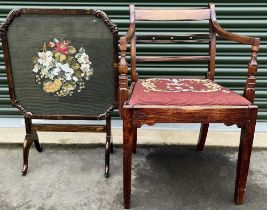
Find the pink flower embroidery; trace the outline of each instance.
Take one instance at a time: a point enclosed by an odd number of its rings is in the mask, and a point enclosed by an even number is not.
[[[60,53],[67,55],[69,51],[69,43],[65,41],[61,42],[55,43],[55,50]]]

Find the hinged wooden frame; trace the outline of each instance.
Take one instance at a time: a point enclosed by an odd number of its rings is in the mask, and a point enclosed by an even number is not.
[[[109,116],[113,109],[117,108],[118,104],[118,31],[117,27],[108,17],[103,11],[91,9],[87,10],[75,9],[36,9],[32,8],[28,9],[24,8],[22,9],[12,10],[7,17],[7,18],[3,23],[0,28],[1,36],[3,44],[4,58],[6,68],[8,83],[10,97],[12,105],[18,108],[23,115],[30,118],[35,119],[62,119],[77,120],[81,119],[94,120],[101,120],[105,119]],[[7,34],[8,28],[12,23],[15,18],[22,14],[45,14],[68,15],[94,15],[103,21],[113,35],[113,51],[114,65],[113,65],[115,77],[114,85],[115,85],[114,91],[115,98],[113,102],[109,108],[103,113],[97,116],[73,115],[33,115],[30,111],[25,109],[16,98],[14,87],[14,84],[12,76],[12,66],[11,66]]]
[[[23,150],[23,154],[24,162],[22,171],[22,175],[26,175],[28,168],[28,164],[29,148],[34,141],[37,150],[41,153],[42,149],[38,139],[37,131],[54,131],[77,132],[102,132],[106,133],[105,156],[105,176],[109,177],[109,158],[110,154],[113,150],[113,146],[111,134],[111,112],[118,107],[118,31],[117,27],[108,17],[103,11],[92,9],[87,10],[79,9],[51,9],[29,8],[24,8],[20,9],[12,10],[0,27],[0,31],[3,45],[4,57],[7,75],[10,98],[12,105],[18,108],[25,118],[25,123],[26,133]],[[71,15],[93,15],[102,20],[104,24],[108,27],[113,36],[113,55],[114,63],[113,68],[115,77],[114,86],[115,84],[114,93],[115,98],[113,102],[105,112],[97,116],[77,115],[36,115],[27,110],[17,99],[15,94],[13,77],[12,76],[12,68],[10,60],[7,32],[14,19],[23,14],[40,14]],[[93,125],[55,124],[32,124],[32,119],[68,120],[106,120],[106,125]]]

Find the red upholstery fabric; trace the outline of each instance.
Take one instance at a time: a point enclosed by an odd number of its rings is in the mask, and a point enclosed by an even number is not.
[[[187,79],[151,78],[153,79],[139,80],[136,84],[129,102],[129,104],[134,105],[176,105],[180,106],[191,105],[193,106],[196,105],[247,105],[251,104],[247,99],[228,89],[217,84],[210,80],[206,79]]]

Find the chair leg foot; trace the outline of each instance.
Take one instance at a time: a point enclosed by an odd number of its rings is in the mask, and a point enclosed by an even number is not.
[[[126,155],[125,152],[126,154],[126,149],[124,149],[123,166],[123,178],[124,192],[123,190],[124,196],[124,207],[125,209],[129,209],[130,208],[131,192],[131,168],[132,154],[131,150],[128,150]]]
[[[123,118],[123,188],[124,208],[127,209],[131,208],[130,207],[131,193],[131,167],[132,161],[133,141],[134,130],[132,122],[132,111],[126,109]]]
[[[109,173],[107,168],[106,167],[104,177],[107,178],[109,178]]]
[[[236,179],[235,188],[235,200],[236,204],[242,204],[244,199],[246,189],[247,179],[249,168],[250,160],[252,149],[254,135],[256,122],[257,112],[257,110],[253,109],[251,110],[251,114],[253,118],[249,120],[243,128],[241,128],[240,142],[239,149],[237,165]]]
[[[124,209],[130,209],[130,201],[126,203],[124,203]]]
[[[199,137],[197,146],[196,151],[203,151],[204,149],[205,144],[208,131],[209,125],[209,123],[202,123],[200,129]]]
[[[24,177],[27,173],[28,169],[28,162],[29,154],[29,150],[33,142],[33,139],[32,141],[31,135],[27,134],[24,141],[23,148],[23,163],[22,174]]]
[[[22,176],[25,176],[27,174],[28,168],[28,164],[24,164],[22,170],[21,174],[22,172]]]
[[[243,201],[244,201],[244,197],[246,189],[238,189],[235,193],[235,203],[238,205],[242,205]]]

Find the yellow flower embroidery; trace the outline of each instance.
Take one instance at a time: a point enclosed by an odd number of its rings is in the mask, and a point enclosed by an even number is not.
[[[52,82],[53,81],[44,82],[43,86],[43,90],[48,93],[53,93],[59,90],[60,90],[60,89],[62,85],[62,84],[61,80],[57,79],[55,80]]]

